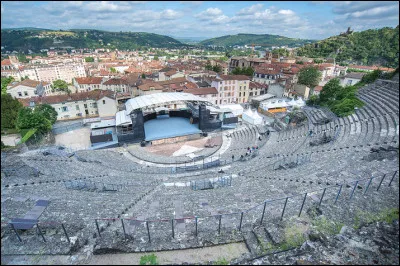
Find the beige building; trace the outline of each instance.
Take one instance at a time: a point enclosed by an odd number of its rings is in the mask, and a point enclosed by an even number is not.
[[[211,86],[217,89],[218,93],[217,99],[218,105],[224,104],[235,103],[242,103],[248,101],[249,93],[249,89],[250,77],[243,75],[217,75],[216,79],[212,79]]]
[[[7,88],[7,93],[14,97],[15,98],[28,98],[36,96],[40,96],[49,95],[51,94],[51,87],[50,83],[44,82],[35,81],[35,80],[26,79],[22,81],[12,85]]]
[[[74,86],[76,89],[76,93],[86,92],[102,88],[101,85],[102,87],[103,78],[101,77],[75,77],[72,82]]]
[[[43,65],[33,66],[27,67],[21,70],[20,71],[20,76],[23,77],[27,76],[30,79],[40,81],[45,81],[51,83],[56,80],[62,80],[68,83],[71,83],[73,78],[78,77],[86,77],[86,73],[83,64],[79,64],[73,63],[75,64],[67,64]]]
[[[110,91],[96,90],[98,91],[92,91],[80,93],[75,93],[68,95],[61,95],[38,97],[19,99],[24,106],[33,108],[37,105],[42,104],[49,104],[58,112],[57,120],[64,120],[84,118],[95,117],[105,117],[114,116],[117,111],[117,104],[114,92]]]

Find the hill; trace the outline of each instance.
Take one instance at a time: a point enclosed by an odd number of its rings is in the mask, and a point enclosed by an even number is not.
[[[336,58],[336,61],[342,63],[350,63],[368,65],[380,65],[395,68],[399,66],[399,25],[395,28],[386,27],[379,29],[370,29],[365,31],[357,32],[335,36],[319,41],[313,44],[305,45],[297,50],[297,55],[311,57],[315,58],[320,57],[332,57]]]
[[[290,47],[300,46],[306,43],[311,43],[316,41],[311,40],[297,39],[276,35],[262,34],[264,35],[250,34],[238,34],[234,35],[228,35],[209,39],[201,41],[200,44],[205,45],[226,46],[232,46],[237,45],[241,46],[245,45],[258,44],[263,47],[282,46],[286,45]]]
[[[20,28],[22,29],[1,29],[1,46],[4,46],[7,51],[18,51],[27,53],[29,49],[36,53],[41,49],[48,49],[51,47],[63,47],[86,48],[114,48],[123,50],[132,49],[137,49],[141,47],[174,48],[188,46],[170,37],[151,33],[139,32],[112,32],[96,30],[82,30],[78,29],[68,30],[48,30]]]

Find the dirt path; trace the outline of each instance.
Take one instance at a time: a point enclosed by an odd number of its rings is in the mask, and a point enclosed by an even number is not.
[[[75,264],[96,265],[139,265],[140,259],[141,257],[153,253],[131,253],[127,254],[116,254],[94,255],[87,263],[81,263],[77,256],[56,255],[52,256],[48,255],[1,255],[1,265],[71,265]],[[207,247],[203,248],[182,250],[154,252],[157,257],[158,264],[181,264],[185,262],[189,264],[198,263],[202,263],[206,264],[210,261],[215,261],[223,259],[228,261],[238,257],[248,251],[244,243],[235,243],[211,247]]]

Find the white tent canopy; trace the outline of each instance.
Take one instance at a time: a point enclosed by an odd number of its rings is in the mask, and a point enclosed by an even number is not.
[[[263,118],[256,112],[258,111],[253,111],[250,109],[247,110],[247,111],[243,113],[242,118],[245,121],[251,124],[256,125],[262,124]]]
[[[168,105],[174,103],[189,101],[192,102],[202,102],[208,105],[212,105],[209,101],[204,98],[188,93],[178,92],[165,92],[161,93],[157,93],[146,95],[141,96],[130,99],[125,103],[126,111],[130,114],[133,110],[145,108],[149,108],[156,107],[162,105]]]
[[[235,116],[239,116],[243,114],[243,107],[239,104],[229,104],[227,105],[220,105],[218,106],[222,109],[227,109],[231,111]]]
[[[124,110],[116,113],[115,122],[116,122],[115,125],[118,126],[122,126],[132,124],[132,121],[130,117],[129,113]]]

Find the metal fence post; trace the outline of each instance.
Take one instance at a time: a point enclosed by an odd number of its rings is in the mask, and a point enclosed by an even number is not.
[[[17,231],[12,223],[11,224],[10,223],[11,227],[14,231],[17,236],[18,239],[21,243],[22,241]]]
[[[123,219],[121,217],[121,221],[124,234],[125,240],[127,238],[125,228]]]
[[[46,242],[46,241],[42,232],[41,231],[40,227],[39,226],[37,222],[36,227],[37,225],[37,231],[38,229],[39,233],[42,237],[44,242]]]
[[[264,206],[261,219],[260,222],[260,226],[262,224],[265,212],[267,201],[266,203],[265,201]]]
[[[174,238],[174,219],[171,219],[172,229],[172,238]]]
[[[386,176],[386,174],[384,174],[381,180],[377,189],[378,192],[380,188],[382,183]]]
[[[243,212],[241,212],[241,217],[239,227],[239,231],[241,231],[242,222],[243,216]]]
[[[340,195],[342,188],[343,184],[342,186],[341,184],[337,195],[334,203],[335,205]]]
[[[220,234],[221,222],[222,215],[219,216],[219,221],[218,234]]]
[[[148,234],[149,242],[151,242],[150,234],[149,230],[148,221],[145,222],[146,224]]]
[[[302,204],[298,217],[300,217],[302,210],[306,200],[307,194],[306,192],[305,195],[306,196],[304,196]]]
[[[321,204],[326,191],[326,189],[325,187],[319,203],[319,207]]]
[[[373,178],[374,178],[372,175],[371,177],[364,192],[363,194],[367,194],[365,193],[367,192],[369,187],[371,183]]]
[[[68,241],[70,244],[70,240],[65,228],[63,224],[64,223],[61,223],[63,230]]]
[[[283,210],[281,215],[281,219],[282,221],[283,217],[287,203],[289,197],[286,197],[286,198]]]
[[[101,236],[101,235],[98,224],[97,219],[95,219],[95,222],[99,236],[100,238]]]
[[[394,173],[388,186],[390,187],[393,180],[397,173],[397,169]]]
[[[197,216],[195,216],[195,234],[197,238],[198,232],[198,227]]]
[[[354,192],[358,184],[358,180],[357,180],[354,187],[350,196],[350,201],[352,199]]]

